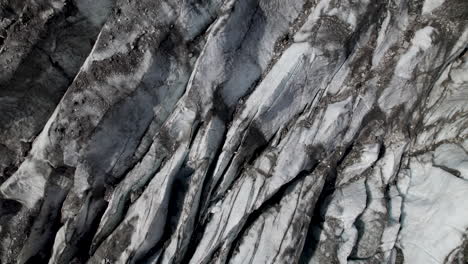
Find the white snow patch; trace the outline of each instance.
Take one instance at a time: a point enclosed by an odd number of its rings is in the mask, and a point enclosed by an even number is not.
[[[402,224],[402,229],[400,234],[399,242],[404,254],[405,262],[410,263],[444,263],[444,259],[450,254],[450,252],[462,244],[463,239],[465,232],[468,227],[468,209],[466,206],[466,201],[468,190],[468,182],[462,179],[456,177],[438,168],[432,166],[430,155],[413,158],[410,163],[411,181],[408,191],[405,197]]]
[[[349,109],[351,105],[351,96],[345,100],[328,105],[327,109],[322,118],[322,122],[315,138],[316,143],[322,143],[326,146],[331,140],[335,140],[336,138],[342,131],[348,123],[349,119]]]
[[[379,152],[380,148],[379,144],[367,144],[362,147],[362,150],[360,150],[361,156],[348,166],[344,168],[342,173],[342,177],[339,181],[339,185],[346,183],[354,177],[362,173],[374,163],[377,159]]]
[[[434,31],[434,28],[430,26],[427,26],[422,29],[418,30],[415,34],[414,38],[412,40],[412,45],[416,47],[421,50],[426,50],[431,46],[432,42],[431,36]]]
[[[48,120],[40,134],[36,138],[34,141],[30,152],[32,156],[38,159],[47,160],[47,154],[45,150],[50,143],[50,140],[48,136],[51,125],[56,119],[58,111],[58,106],[54,111],[53,113]]]
[[[0,193],[6,198],[15,200],[20,202],[31,210],[35,205],[44,195],[46,180],[51,172],[51,168],[47,163],[32,158],[28,158],[21,164],[16,173],[3,183],[0,189]]]
[[[432,26],[426,26],[416,32],[411,42],[412,46],[409,49],[400,59],[397,64],[395,71],[396,75],[402,78],[407,79],[411,79],[412,70],[417,62],[416,58],[420,52],[426,51],[431,47],[432,41],[431,37],[435,30]]]
[[[343,239],[343,243],[339,246],[337,254],[337,258],[338,258],[340,264],[347,264],[348,262],[347,260],[351,253],[357,240],[358,236],[358,232],[356,228],[357,227],[352,226],[344,231],[342,235],[341,236],[342,241]]]
[[[451,51],[451,56],[462,50],[466,47],[466,44],[468,40],[468,29],[465,29],[461,35],[460,33],[460,37],[457,42],[453,47]]]
[[[385,53],[388,49],[391,44],[391,43],[395,41],[387,35],[388,28],[391,16],[391,15],[390,11],[387,11],[387,14],[382,24],[378,34],[377,41],[376,50],[375,48],[374,53],[372,59],[372,67],[376,67],[381,60]]]
[[[314,8],[312,13],[309,16],[307,20],[296,34],[294,37],[294,42],[304,42],[313,35],[313,29],[315,25],[316,27],[316,22],[320,17],[322,13],[330,4],[330,0],[326,0],[322,1],[319,1],[315,8]]]
[[[434,164],[439,166],[443,166],[448,168],[457,170],[463,178],[468,180],[468,155],[464,149],[454,144],[443,144],[436,149],[434,153]]]
[[[284,88],[281,85],[285,78],[293,74],[298,65],[300,65],[305,55],[311,53],[310,45],[306,43],[298,43],[293,45],[285,51],[283,55],[252,94],[249,98],[246,105],[248,109],[257,108],[268,108],[276,98],[277,94]]]
[[[422,10],[422,14],[430,13],[431,12],[435,9],[441,6],[445,1],[443,0],[426,0],[424,3]]]
[[[360,180],[337,190],[333,196],[330,206],[327,211],[326,217],[332,217],[338,219],[342,221],[342,226],[345,230],[353,226],[355,219],[362,213],[366,206],[366,199],[367,195],[364,181],[366,179],[360,179]]]

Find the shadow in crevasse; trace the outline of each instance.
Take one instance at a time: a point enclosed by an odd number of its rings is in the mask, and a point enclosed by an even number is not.
[[[336,189],[336,183],[338,174],[337,170],[346,158],[351,152],[353,148],[354,144],[349,144],[346,148],[342,155],[339,159],[334,165],[331,170],[326,177],[325,183],[323,188],[319,196],[312,214],[311,219],[302,252],[299,262],[301,264],[309,264],[311,259],[318,248],[319,244],[319,240],[322,230],[324,221],[325,221],[324,217],[326,214],[329,207],[331,201],[331,197]]]
[[[227,78],[214,92],[214,108],[211,113],[227,124],[232,122],[234,112],[237,106],[237,100],[246,95],[252,87],[256,85],[262,74],[259,64],[258,58],[262,56],[258,44],[262,39],[265,33],[266,16],[260,5],[258,0],[246,0],[238,2],[248,6],[244,9],[244,14],[239,15],[238,19],[249,20],[248,24],[244,32],[240,32],[238,28],[238,23],[229,22],[225,26],[225,30],[229,30],[233,34],[244,33],[240,37],[237,48],[230,58],[223,66],[229,74]],[[210,188],[214,183],[212,178],[217,159],[215,158],[210,165],[203,187],[193,230],[187,251],[182,259],[181,263],[188,263],[195,252],[196,246],[201,240],[206,224],[198,221],[204,218],[202,210],[209,202],[208,196]],[[177,222],[177,215],[180,213],[175,210],[176,214],[169,214],[167,224]],[[220,145],[215,156],[219,157],[221,149]],[[179,192],[184,190],[174,188],[173,191]],[[185,196],[185,194],[173,194],[173,196]],[[226,43],[233,44],[229,39],[225,39]],[[223,34],[227,38],[233,37],[228,34]],[[257,141],[256,145],[264,141]],[[249,156],[244,159],[249,161]],[[178,205],[179,211],[182,205]],[[220,65],[213,65],[214,68]],[[251,151],[252,156],[255,151]]]
[[[319,244],[319,238],[322,231],[322,226],[324,222],[323,216],[325,215],[331,201],[330,197],[333,193],[335,189],[334,187],[336,179],[336,175],[328,175],[324,188],[320,194],[315,207],[309,226],[301,256],[299,262],[301,264],[309,264],[310,261],[315,252],[318,248]]]

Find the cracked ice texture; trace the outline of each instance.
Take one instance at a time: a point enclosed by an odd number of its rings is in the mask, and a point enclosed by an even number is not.
[[[332,0],[133,0],[34,0],[18,1],[0,0],[0,171],[0,263],[341,263],[463,263],[467,258],[468,191],[468,2],[461,0],[336,1]]]

